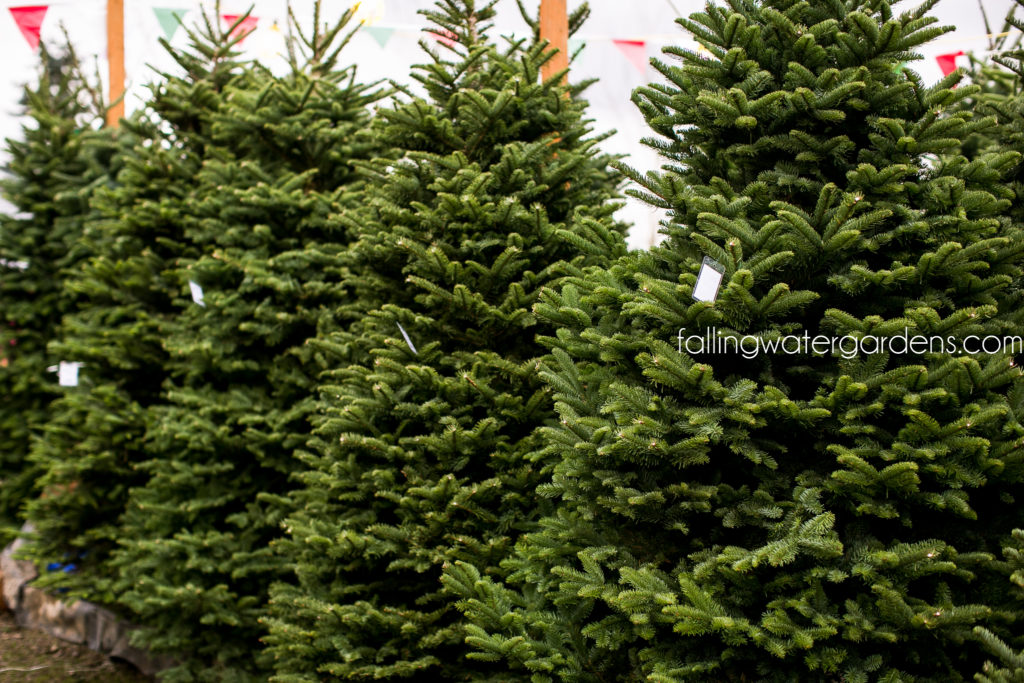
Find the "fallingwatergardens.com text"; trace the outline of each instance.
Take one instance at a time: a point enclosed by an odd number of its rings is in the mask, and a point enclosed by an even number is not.
[[[820,356],[838,354],[847,360],[863,355],[886,353],[899,355],[933,353],[956,355],[996,354],[1005,352],[1015,354],[1024,352],[1024,336],[988,336],[970,335],[963,337],[914,335],[906,328],[902,334],[883,336],[866,335],[862,336],[845,335],[841,336],[813,335],[806,331],[803,335],[792,334],[769,338],[753,335],[723,334],[713,327],[698,335],[688,335],[685,328],[678,330],[678,350],[693,355],[738,354],[747,359],[753,359],[763,354],[779,354],[792,355],[811,354]]]

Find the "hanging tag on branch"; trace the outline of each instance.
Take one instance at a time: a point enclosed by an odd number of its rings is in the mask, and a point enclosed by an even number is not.
[[[717,298],[721,283],[723,279],[725,271],[724,266],[709,257],[705,256],[702,262],[697,281],[692,294],[692,298],[698,301],[709,302],[714,302]]]
[[[58,374],[58,382],[60,386],[71,387],[78,386],[79,380],[79,370],[83,363],[77,362],[73,362],[61,361],[55,369]]]
[[[190,280],[189,285],[193,301],[197,304],[205,307],[203,288],[197,283]]]
[[[407,344],[414,354],[414,355],[418,355],[418,351],[413,344],[409,336],[404,329],[401,324],[396,322],[396,326],[397,325]]]

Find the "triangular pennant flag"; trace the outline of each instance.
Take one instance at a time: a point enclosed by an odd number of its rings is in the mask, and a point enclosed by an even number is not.
[[[957,69],[956,58],[965,54],[963,51],[958,51],[954,53],[945,54],[936,56],[936,60],[944,76],[947,76]]]
[[[170,41],[173,37],[177,29],[183,23],[183,18],[187,11],[186,9],[161,8],[153,8],[154,12],[167,40]]]
[[[644,41],[640,40],[618,40],[612,40],[616,46],[633,65],[643,74],[646,70],[647,64],[646,49],[646,45]]]
[[[230,37],[234,38],[240,36],[238,43],[240,45],[248,34],[255,30],[259,18],[249,15],[241,23],[232,30]],[[233,25],[240,19],[242,15],[232,14],[224,14],[223,19],[227,22],[229,26]]]
[[[21,7],[10,7],[9,9],[15,22],[22,34],[33,50],[38,48],[40,40],[40,31],[48,6],[23,6]]]
[[[569,39],[568,44],[568,49],[570,57],[586,46],[586,42],[581,39],[577,39]]]
[[[457,35],[446,29],[441,29],[439,30],[428,30],[427,32],[438,41],[450,48],[453,47],[457,39]]]
[[[379,44],[383,49],[396,29],[391,28],[387,28],[366,26],[362,29],[365,31]]]

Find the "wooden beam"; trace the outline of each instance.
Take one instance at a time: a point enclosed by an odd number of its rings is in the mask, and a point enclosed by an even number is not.
[[[108,103],[118,102],[107,111],[107,125],[116,126],[125,113],[124,99],[125,83],[124,32],[124,0],[107,0],[107,38],[108,48],[107,52],[109,68],[109,88]]]
[[[543,65],[541,72],[542,78],[546,80],[552,77],[557,73],[568,68],[569,63],[568,44],[568,20],[566,0],[540,0],[540,36],[542,40],[548,40],[550,48],[554,48],[559,51],[554,57]]]

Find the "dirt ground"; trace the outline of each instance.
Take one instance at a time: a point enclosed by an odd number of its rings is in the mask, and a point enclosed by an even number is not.
[[[49,683],[72,681],[79,683],[150,683],[153,679],[143,675],[127,663],[111,661],[103,655],[81,646],[62,641],[42,632],[20,629],[15,623],[13,616],[10,612],[0,611],[0,683],[28,682]]]

